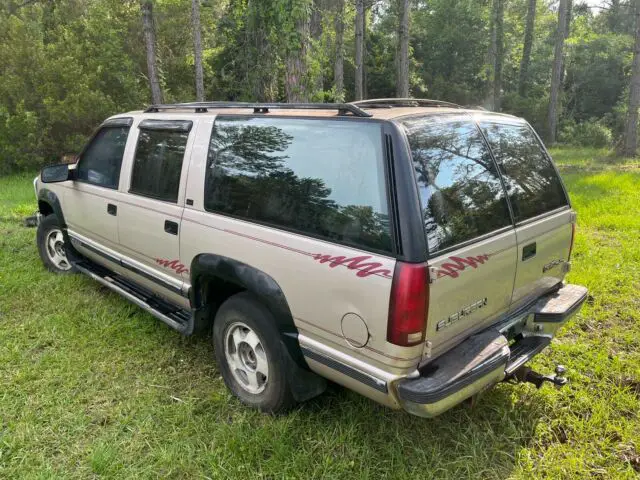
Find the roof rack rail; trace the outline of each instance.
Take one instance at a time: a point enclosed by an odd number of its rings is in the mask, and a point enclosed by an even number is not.
[[[349,113],[357,117],[372,117],[370,113],[366,112],[354,104],[348,103],[260,103],[238,102],[214,101],[212,102],[199,102],[168,104],[157,104],[149,106],[144,112],[149,114],[163,110],[194,109],[196,113],[205,113],[210,109],[253,109],[253,113],[269,113],[270,110],[283,109],[318,110],[337,110],[339,115],[345,116]]]
[[[460,105],[453,103],[442,101],[429,99],[407,98],[382,98],[380,99],[371,99],[352,102],[353,105],[363,108],[391,108],[395,106],[398,107],[402,106],[405,107],[432,107],[443,106],[455,108],[465,108]]]

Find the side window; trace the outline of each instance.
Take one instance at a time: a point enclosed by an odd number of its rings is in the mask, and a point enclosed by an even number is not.
[[[140,123],[140,131],[134,161],[129,192],[135,194],[173,203],[177,203],[183,161],[191,122],[180,122],[176,123],[161,121],[157,122],[146,120]]]
[[[458,115],[435,115],[409,119],[402,122],[407,134],[418,184],[423,212],[423,220],[430,255],[442,250],[504,227],[511,225],[510,213],[503,186],[490,153],[475,123],[469,119]]]
[[[391,241],[383,158],[381,125],[374,123],[324,120],[217,117],[210,144],[205,185],[205,209],[323,238],[347,245],[384,252],[391,252]]]
[[[115,126],[113,127],[104,127],[98,132],[82,154],[76,170],[77,180],[103,187],[114,189],[118,188],[121,166],[125,147],[130,127],[126,126]]]
[[[502,173],[517,222],[528,219],[567,205],[568,201],[560,180],[557,173],[530,127],[526,124],[518,125],[487,122],[481,122],[480,125],[487,138]]]

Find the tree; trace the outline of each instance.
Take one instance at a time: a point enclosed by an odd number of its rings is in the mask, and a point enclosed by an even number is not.
[[[398,55],[396,77],[396,93],[398,98],[405,98],[409,97],[409,42],[410,4],[409,0],[398,0],[399,10],[398,39]]]
[[[324,52],[322,48],[323,23],[324,9],[324,0],[313,0],[312,10],[310,20],[310,35],[313,42],[313,56],[319,65],[314,74],[314,78],[313,93],[322,97],[324,96],[324,75],[323,68]]]
[[[491,39],[488,56],[491,75],[489,85],[489,105],[492,111],[500,111],[501,107],[502,81],[502,76],[504,56],[504,0],[493,0],[491,12]]]
[[[153,4],[152,0],[141,0],[141,8],[143,25],[143,29],[146,48],[146,52],[148,76],[152,95],[152,103],[157,104],[162,103],[162,93],[159,80],[157,64],[156,49],[156,42],[153,15]]]
[[[285,88],[286,100],[291,103],[302,102],[309,102],[309,96],[308,61],[307,57],[310,39],[310,3],[306,0],[296,0],[290,5],[291,9],[290,13],[292,24],[288,27],[289,32],[285,32],[284,38],[286,43],[285,48],[286,52],[285,73]]]
[[[364,92],[364,27],[365,21],[364,17],[365,13],[364,4],[364,0],[356,0],[355,33],[355,100],[362,100]]]
[[[200,13],[200,0],[192,0],[192,13],[191,17],[193,34],[194,50],[195,77],[196,87],[196,101],[204,101],[204,85],[202,59],[202,45],[201,36]]]
[[[634,11],[636,26],[632,73],[630,84],[630,88],[628,110],[624,138],[624,146],[623,155],[630,157],[635,156],[637,151],[638,111],[640,107],[640,0],[634,0],[635,13]]]
[[[528,78],[528,72],[531,59],[531,55],[534,37],[535,21],[537,4],[537,0],[529,0],[528,7],[523,46],[523,52],[520,67],[518,89],[519,94],[524,97],[526,94]]]
[[[557,134],[558,114],[559,98],[563,73],[564,45],[567,34],[568,24],[569,2],[572,0],[560,0],[558,12],[558,22],[556,34],[553,65],[552,70],[550,96],[548,112],[548,137],[551,144],[556,143]]]
[[[336,101],[340,102],[344,101],[344,24],[343,15],[344,17],[345,4],[344,0],[337,0],[336,3],[335,28],[335,51],[334,74],[335,97]]]

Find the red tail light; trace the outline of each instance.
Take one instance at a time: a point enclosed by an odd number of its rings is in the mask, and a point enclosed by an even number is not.
[[[412,346],[421,343],[424,339],[427,321],[428,303],[428,267],[424,264],[413,264],[398,262],[395,268],[391,291],[388,322],[387,341],[400,346]]]
[[[569,252],[568,261],[569,259],[570,261],[575,239],[576,228],[576,224],[574,221],[571,225],[572,229],[571,236],[570,248]]]

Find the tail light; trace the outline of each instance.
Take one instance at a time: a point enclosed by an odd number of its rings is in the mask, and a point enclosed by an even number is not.
[[[427,320],[429,291],[428,276],[428,267],[424,264],[413,264],[398,262],[395,268],[391,291],[387,335],[387,341],[400,346],[412,346],[421,343],[424,339]]]

